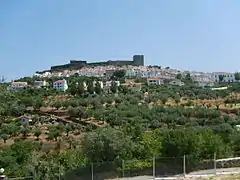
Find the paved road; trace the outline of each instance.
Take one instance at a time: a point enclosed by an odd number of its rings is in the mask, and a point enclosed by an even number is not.
[[[153,177],[151,176],[139,176],[135,177],[124,178],[110,179],[113,180],[119,180],[117,179],[122,180],[153,180]]]
[[[215,170],[213,169],[209,169],[211,170],[204,170],[192,172],[186,175],[186,178],[192,178],[203,177],[207,177],[214,176],[215,174]],[[219,175],[236,174],[240,174],[240,167],[238,168],[231,168],[217,169],[216,174]],[[134,177],[122,178],[110,179],[113,180],[146,180],[153,180],[153,177],[151,176],[137,176],[139,177]],[[159,177],[155,178],[155,180],[169,180],[184,179],[182,175],[180,175],[176,176],[163,178]]]
[[[238,168],[227,168],[217,169],[216,172],[218,174],[227,174],[232,173],[234,174],[239,173],[240,175],[240,167]],[[207,174],[205,175],[211,174],[215,174],[215,170],[213,169],[209,169],[211,170],[205,170],[197,171],[189,173],[189,175],[200,175]]]

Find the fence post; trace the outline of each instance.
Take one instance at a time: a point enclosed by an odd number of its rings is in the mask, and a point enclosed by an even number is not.
[[[124,177],[125,176],[124,171],[125,167],[125,163],[123,159],[122,161],[122,177]]]
[[[36,171],[36,166],[34,166],[33,171],[33,180],[36,180],[37,176]]]
[[[217,174],[217,170],[216,157],[216,151],[214,154],[214,172],[216,176]]]
[[[186,157],[184,153],[183,160],[183,173],[185,179],[186,176]]]
[[[59,180],[61,180],[61,163],[59,161]]]
[[[155,179],[155,173],[156,175],[155,170],[155,157],[153,157],[153,179]]]
[[[93,163],[91,163],[91,176],[92,180],[94,180],[93,165]]]

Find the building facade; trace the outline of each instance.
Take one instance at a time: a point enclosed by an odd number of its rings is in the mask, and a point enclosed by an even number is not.
[[[11,85],[12,90],[13,89],[17,89],[27,87],[28,85],[28,83],[26,82],[12,82]]]
[[[185,83],[179,80],[176,80],[169,82],[170,85],[175,86],[184,86],[185,84]]]
[[[47,86],[47,82],[45,80],[43,81],[36,81],[34,82],[34,86],[35,88],[39,88]]]
[[[150,85],[160,85],[164,84],[164,83],[163,79],[155,78],[148,78],[147,80],[147,84]]]
[[[66,91],[68,89],[68,85],[66,80],[64,78],[63,80],[59,80],[54,82],[53,84],[53,88],[59,91]]]
[[[215,82],[223,82],[227,83],[236,82],[235,75],[234,73],[224,72],[216,72],[212,73],[212,76]]]

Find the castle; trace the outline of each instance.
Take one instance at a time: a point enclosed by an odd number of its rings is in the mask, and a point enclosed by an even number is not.
[[[90,66],[102,66],[113,65],[118,66],[127,65],[140,66],[144,66],[144,55],[134,55],[132,59],[133,60],[110,60],[103,62],[98,62],[88,63],[87,61],[75,60],[70,60],[70,63],[62,65],[53,66],[51,67],[51,71],[61,71],[66,69],[70,70],[79,69],[83,67]]]

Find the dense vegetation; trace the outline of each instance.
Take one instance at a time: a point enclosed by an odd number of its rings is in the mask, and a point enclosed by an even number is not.
[[[65,173],[73,171],[79,167],[90,167],[91,163],[98,164],[105,162],[112,162],[118,164],[123,160],[134,163],[128,163],[125,168],[130,171],[135,168],[143,168],[149,165],[145,163],[137,163],[157,157],[181,157],[186,154],[196,160],[207,159],[215,153],[220,157],[229,156],[239,152],[240,148],[240,135],[235,126],[240,124],[240,112],[238,108],[238,93],[240,88],[237,84],[224,91],[214,91],[208,88],[201,88],[191,85],[182,87],[166,86],[148,86],[144,84],[141,91],[137,92],[124,87],[118,87],[113,83],[110,92],[102,90],[99,85],[93,86],[93,79],[81,77],[74,75],[67,79],[70,85],[68,92],[64,93],[55,91],[49,87],[40,89],[28,88],[16,90],[9,90],[7,84],[2,84],[0,92],[0,136],[2,140],[0,152],[0,166],[4,168],[9,177],[33,176],[37,179],[57,179],[60,171],[63,177]],[[30,116],[33,121],[31,124],[22,124],[19,117],[24,116]],[[86,91],[83,86],[83,81],[87,81],[88,87]],[[59,117],[68,122],[57,121]],[[33,78],[27,78],[31,85]]]

